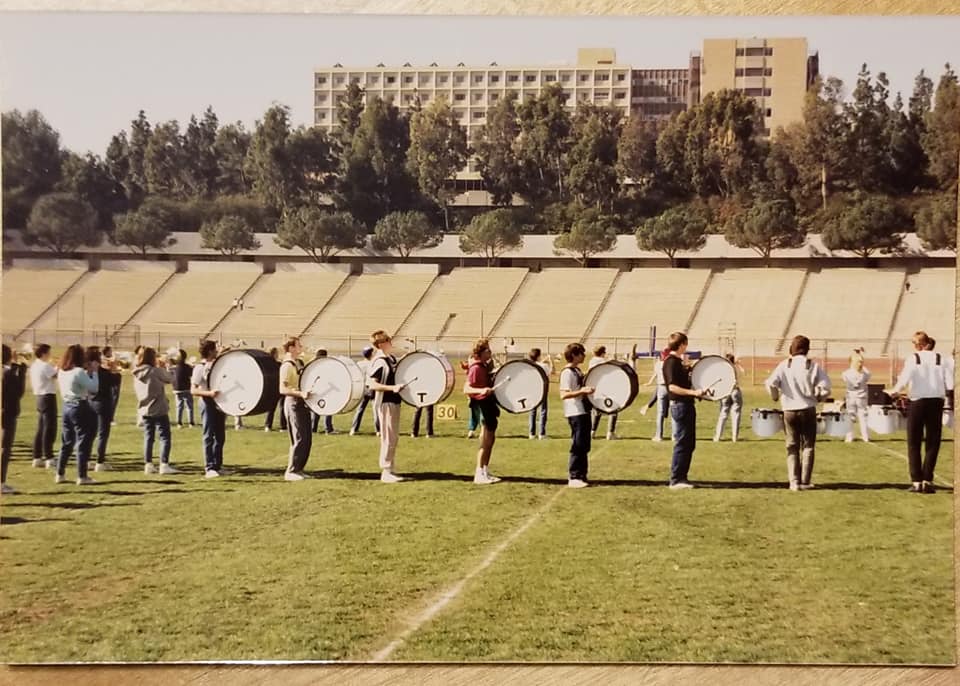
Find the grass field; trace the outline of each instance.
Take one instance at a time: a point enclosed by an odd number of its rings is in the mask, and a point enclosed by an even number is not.
[[[699,404],[698,444],[690,474],[698,489],[678,492],[666,489],[672,444],[651,442],[653,419],[638,412],[647,392],[621,417],[619,441],[596,440],[591,457],[591,489],[565,489],[568,434],[557,398],[551,396],[550,441],[527,441],[525,416],[505,415],[491,470],[505,480],[489,487],[472,485],[476,443],[465,440],[465,421],[437,422],[437,439],[401,437],[397,470],[415,480],[391,486],[378,481],[377,444],[368,415],[363,436],[317,436],[309,466],[319,479],[296,483],[282,482],[287,435],[262,432],[262,417],[248,418],[245,432],[228,431],[225,463],[235,474],[214,481],[202,479],[199,429],[175,431],[173,459],[184,475],[144,476],[128,376],[109,460],[116,470],[92,475],[101,483],[90,487],[53,484],[52,472],[30,468],[27,447],[35,425],[31,396],[25,399],[9,481],[21,494],[3,498],[0,550],[4,590],[0,598],[0,659],[14,662],[239,659],[507,661],[629,661],[954,663],[954,552],[952,487],[926,496],[908,495],[904,436],[880,437],[871,445],[826,438],[818,444],[813,492],[788,492],[782,437],[758,441],[749,430],[749,407],[770,406],[758,390],[748,390],[742,442],[711,442],[716,406]],[[947,431],[938,468],[940,486],[953,486],[953,434]],[[403,407],[401,425],[409,431],[412,409]],[[337,429],[347,429],[347,417],[336,418]]]

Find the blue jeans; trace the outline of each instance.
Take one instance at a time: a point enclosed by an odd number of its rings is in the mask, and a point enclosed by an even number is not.
[[[352,433],[359,433],[361,424],[365,410],[374,397],[365,393],[355,412],[351,429]],[[373,413],[375,430],[378,434],[380,430],[379,418],[374,410]]]
[[[219,470],[223,463],[223,452],[225,436],[226,415],[214,404],[205,398],[201,401],[200,410],[202,427],[205,470]]]
[[[185,411],[188,415],[188,421],[191,426],[195,425],[194,412],[194,403],[192,394],[188,391],[175,391],[177,407],[177,426],[183,426],[183,415]]]
[[[112,399],[106,400],[95,400],[90,403],[96,417],[97,425],[97,446],[96,451],[98,463],[104,463],[107,445],[110,435],[111,429],[111,425],[114,415],[114,405]]]
[[[470,415],[468,419],[468,431],[476,431],[480,426],[482,419],[481,411],[479,405],[470,404],[469,407]]]
[[[567,418],[571,429],[571,445],[568,466],[569,478],[587,481],[588,469],[588,456],[591,445],[591,418],[589,414],[582,414]]]
[[[548,403],[546,399],[540,407],[533,410],[529,413],[529,435],[533,436],[537,434],[536,429],[536,419],[539,411],[540,417],[540,427],[539,436],[545,436],[548,416]]]
[[[165,415],[159,416],[143,416],[144,444],[144,463],[152,463],[155,433],[159,433],[160,443],[160,462],[168,465],[171,448],[171,437],[169,416]]]
[[[670,485],[688,481],[688,473],[695,448],[696,436],[696,408],[692,402],[670,402],[670,409],[671,416],[675,423],[674,443],[671,468]]]
[[[75,446],[77,446],[78,476],[84,479],[87,475],[87,469],[93,441],[96,433],[96,416],[87,401],[64,403],[61,439],[61,448],[58,461],[57,471],[60,476],[65,476],[66,466]]]
[[[658,385],[656,393],[657,397],[657,416],[656,421],[655,436],[663,438],[663,428],[664,422],[670,414],[670,405],[667,387],[662,385]],[[676,427],[675,422],[671,421],[672,435],[676,435]]]

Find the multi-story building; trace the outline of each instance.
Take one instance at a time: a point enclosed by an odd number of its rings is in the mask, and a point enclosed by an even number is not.
[[[685,110],[689,105],[692,70],[688,68],[667,68],[663,69],[632,69],[631,76],[632,95],[631,100],[631,115],[639,117],[646,121],[668,120],[676,114]]]
[[[461,63],[453,67],[441,67],[435,63],[425,67],[414,67],[408,63],[400,67],[390,67],[380,64],[372,68],[348,68],[338,64],[329,69],[316,69],[314,75],[314,124],[332,131],[337,125],[337,106],[350,83],[355,83],[363,89],[368,102],[377,97],[392,102],[402,109],[413,105],[417,96],[424,106],[440,97],[445,97],[453,107],[454,115],[467,130],[468,137],[486,121],[487,109],[509,93],[515,93],[519,100],[538,95],[547,84],[560,83],[567,98],[567,107],[572,110],[581,102],[616,106],[629,115],[631,99],[630,66],[616,64],[615,50],[610,49],[579,49],[577,64],[570,66],[552,66],[534,65],[500,66],[494,62],[487,66],[467,66]]]
[[[757,101],[764,116],[764,128],[767,135],[781,127],[802,120],[803,105],[806,92],[818,74],[819,62],[817,53],[809,55],[805,38],[750,38],[746,39],[706,39],[703,43],[703,53],[699,56],[700,90],[694,94],[693,103],[699,102],[703,95],[726,88],[740,90]]]

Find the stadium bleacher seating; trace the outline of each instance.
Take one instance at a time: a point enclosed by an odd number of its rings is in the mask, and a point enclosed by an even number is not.
[[[2,279],[3,296],[2,325],[4,335],[11,338],[16,336],[31,323],[69,289],[87,274],[86,262],[62,260],[29,260],[24,262],[23,266],[16,262],[9,268],[3,270]]]
[[[897,342],[901,352],[909,342],[914,332],[924,330],[937,340],[937,349],[949,353],[954,346],[955,297],[956,289],[956,270],[948,268],[927,268],[906,277],[910,285],[909,290],[905,289],[897,316],[892,328],[891,342]]]

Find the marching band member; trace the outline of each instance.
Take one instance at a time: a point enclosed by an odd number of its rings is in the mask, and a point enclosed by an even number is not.
[[[176,401],[176,413],[177,425],[179,429],[183,428],[184,413],[186,413],[189,427],[195,427],[194,400],[190,389],[193,366],[189,364],[184,350],[180,349],[173,372],[173,388]]]
[[[584,375],[579,366],[585,360],[585,347],[579,343],[572,343],[567,345],[564,351],[564,358],[567,363],[562,369],[559,382],[561,399],[563,402],[564,414],[568,421],[571,431],[571,445],[568,466],[568,488],[583,488],[588,486],[589,455],[592,437],[590,411],[586,396],[593,394],[594,388],[583,385]]]
[[[7,495],[16,493],[15,489],[7,484],[7,476],[16,430],[17,421],[20,413],[20,404],[25,388],[26,365],[20,364],[14,361],[12,349],[4,343],[2,349],[3,376],[2,381],[2,454],[0,454],[0,493]]]
[[[76,344],[68,347],[64,353],[57,378],[64,406],[60,450],[55,479],[55,483],[66,483],[65,473],[68,460],[76,445],[77,450],[78,472],[77,485],[86,485],[95,483],[87,474],[88,463],[96,430],[96,416],[89,403],[89,396],[96,394],[99,387],[98,370],[99,366],[96,361],[85,362],[83,346]]]
[[[645,415],[650,407],[657,404],[657,413],[655,431],[652,441],[663,442],[663,429],[665,421],[669,415],[669,395],[663,375],[663,365],[670,353],[669,348],[665,348],[654,361],[653,373],[647,383],[648,386],[655,381],[657,385],[654,393],[646,405],[640,409],[641,415]]]
[[[300,391],[300,376],[303,370],[303,362],[299,359],[302,352],[302,346],[299,338],[292,337],[283,344],[284,358],[280,368],[280,393],[282,398],[285,417],[291,444],[287,468],[284,477],[285,481],[300,481],[310,477],[304,472],[312,448],[311,412],[305,401],[309,398],[309,391]]]
[[[116,406],[113,395],[116,374],[104,366],[102,354],[98,346],[89,346],[86,351],[86,359],[88,363],[94,361],[98,363],[98,391],[90,399],[91,406],[96,416],[97,422],[97,446],[96,451],[97,457],[94,472],[106,471],[110,468],[105,461],[107,444],[109,440]]]
[[[865,368],[863,356],[860,352],[854,352],[849,359],[850,365],[848,369],[844,371],[841,377],[846,389],[845,408],[849,416],[851,427],[845,438],[846,443],[854,441],[853,424],[855,419],[859,423],[862,440],[869,443],[869,432],[867,423],[868,403],[868,383],[871,377],[869,370]]]
[[[142,419],[144,438],[144,474],[156,474],[157,470],[153,463],[153,448],[155,435],[159,433],[160,445],[160,462],[159,473],[167,475],[180,473],[169,463],[171,448],[171,433],[169,415],[169,405],[164,386],[173,382],[173,375],[166,369],[163,360],[159,360],[155,348],[145,347],[137,357],[137,366],[133,371],[135,395],[138,401],[138,414]]]
[[[45,467],[51,470],[55,465],[53,452],[57,429],[57,385],[55,380],[57,376],[57,368],[49,362],[51,347],[47,344],[38,344],[35,349],[35,359],[29,369],[31,389],[35,397],[38,420],[33,445],[33,467]]]
[[[375,398],[375,394],[367,385],[364,390],[363,397],[355,412],[352,424],[350,431],[350,435],[355,435],[359,433],[364,413],[369,402]],[[365,346],[362,350],[362,360],[357,363],[365,379],[369,378],[369,372],[371,364],[371,359],[375,349],[371,346]],[[375,433],[379,436],[380,432],[379,420],[376,411],[372,411],[374,422]]]
[[[594,348],[592,357],[588,365],[588,371],[598,365],[607,362],[606,349],[604,345],[599,345]],[[615,432],[617,423],[618,413],[609,414],[608,428],[606,436],[606,440],[615,440],[617,437]],[[591,436],[594,438],[603,414],[594,408],[593,413]]]
[[[202,362],[194,366],[191,382],[191,395],[201,398],[200,408],[205,472],[205,478],[217,478],[223,474],[223,454],[225,439],[226,416],[214,401],[219,392],[208,387],[210,368],[217,356],[217,342],[207,339],[201,345],[199,351]]]
[[[735,383],[732,393],[720,401],[720,410],[713,440],[719,442],[722,436],[727,417],[731,417],[732,442],[737,442],[739,433],[743,403],[743,396],[740,386],[740,379],[744,371],[735,356],[731,353],[726,353],[725,357],[734,367]]]
[[[537,436],[537,419],[538,411],[540,417],[539,440],[547,439],[546,431],[548,416],[548,397],[546,397],[539,408],[536,408],[529,413],[529,439],[534,440]],[[528,359],[541,367],[549,380],[553,372],[553,367],[552,360],[549,355],[541,362],[541,357],[542,353],[540,348],[532,348],[528,354]]]
[[[673,448],[669,488],[676,490],[694,488],[688,480],[688,474],[696,444],[696,408],[693,400],[704,397],[704,389],[693,389],[690,369],[685,363],[688,337],[683,332],[675,332],[670,335],[667,346],[670,352],[663,365],[664,381],[667,387],[670,410],[673,427]]]
[[[469,396],[471,411],[475,408],[480,412],[480,447],[477,454],[477,466],[473,483],[485,485],[496,483],[501,480],[489,473],[489,464],[496,435],[500,412],[493,391],[489,365],[492,355],[488,338],[481,338],[476,341],[473,348],[464,391]]]
[[[371,334],[371,343],[376,348],[369,371],[369,386],[376,394],[374,407],[379,418],[380,428],[380,450],[379,461],[381,472],[380,482],[389,483],[403,482],[405,478],[395,473],[395,455],[399,437],[399,423],[401,400],[399,393],[404,385],[396,383],[397,358],[392,354],[393,347],[392,337],[383,330],[377,330]]]
[[[908,490],[912,493],[934,493],[933,478],[940,447],[942,428],[942,416],[946,396],[954,390],[954,380],[940,354],[930,349],[932,339],[923,331],[917,331],[912,338],[915,352],[905,358],[903,370],[889,395],[898,396],[908,385],[910,402],[907,412],[907,435],[909,468],[912,485]],[[924,457],[921,465],[921,443],[924,447]]]
[[[816,404],[828,396],[831,387],[829,378],[819,365],[808,358],[810,342],[806,336],[798,335],[793,338],[789,349],[790,358],[781,362],[766,381],[765,385],[773,400],[780,399],[784,413],[784,424],[786,436],[787,465],[790,490],[795,491],[813,489],[811,480],[814,463],[817,427]]]

